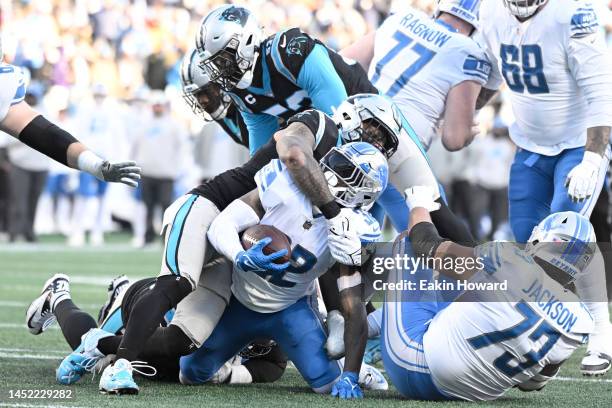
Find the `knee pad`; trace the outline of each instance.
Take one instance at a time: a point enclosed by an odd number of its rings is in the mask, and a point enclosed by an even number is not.
[[[191,283],[187,278],[173,275],[164,275],[157,278],[155,285],[150,292],[164,296],[169,302],[172,308],[176,307],[177,304],[193,290]]]

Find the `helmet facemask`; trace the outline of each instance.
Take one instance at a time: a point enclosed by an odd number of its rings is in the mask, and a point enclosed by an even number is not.
[[[511,14],[519,18],[525,19],[530,17],[534,15],[540,6],[544,5],[548,0],[504,0],[504,4]]]
[[[194,113],[201,116],[208,122],[216,120],[222,120],[226,115],[231,103],[231,98],[221,90],[218,84],[211,82],[201,88],[189,89],[189,87],[184,87],[183,92],[183,97]]]
[[[256,47],[255,55],[252,61],[246,58],[242,57],[238,51],[239,43],[239,39],[235,36],[228,42],[227,46],[209,58],[202,61],[201,66],[208,74],[213,82],[218,83],[224,91],[230,91],[236,87],[244,89],[249,86],[252,80],[253,72],[258,53],[258,47]],[[248,42],[252,41],[251,37]]]
[[[327,181],[330,190],[334,196],[337,203],[348,208],[366,207],[374,203],[384,188],[379,181],[374,178],[348,158],[340,148],[336,147],[328,152],[321,160],[320,164]]]

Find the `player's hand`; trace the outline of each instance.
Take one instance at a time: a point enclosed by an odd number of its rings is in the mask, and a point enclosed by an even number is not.
[[[424,208],[430,212],[440,209],[441,205],[435,201],[440,197],[440,196],[438,191],[430,186],[414,186],[405,190],[406,200],[407,205],[410,211],[417,207]]]
[[[353,372],[343,372],[339,380],[333,385],[331,393],[331,397],[338,397],[341,399],[359,399],[363,398],[363,393],[358,383],[358,374]]]
[[[282,272],[289,266],[289,262],[278,264],[273,262],[287,255],[288,251],[284,249],[281,250],[268,255],[264,254],[263,250],[272,240],[269,236],[260,240],[247,250],[239,252],[236,256],[234,263],[241,271],[248,272],[265,271],[278,272]]]
[[[131,161],[115,163],[111,163],[105,160],[101,165],[100,171],[101,179],[108,182],[117,182],[125,184],[132,187],[137,187],[140,179],[141,168],[137,166],[135,162]]]
[[[327,220],[328,228],[328,245],[333,258],[338,262],[345,265],[354,266],[361,266],[361,251],[362,243],[358,231],[356,231],[356,222],[352,219],[359,215],[349,208],[343,208],[336,217]]]
[[[603,159],[602,156],[594,152],[586,151],[583,158],[582,162],[575,166],[569,173],[564,184],[568,190],[568,194],[573,202],[581,202],[587,199],[596,193],[599,171]]]

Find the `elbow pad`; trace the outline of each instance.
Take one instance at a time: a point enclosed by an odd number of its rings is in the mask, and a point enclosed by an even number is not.
[[[67,166],[67,149],[73,143],[79,141],[69,133],[50,122],[41,115],[39,115],[32,120],[20,133],[18,138],[23,143],[45,155]]]

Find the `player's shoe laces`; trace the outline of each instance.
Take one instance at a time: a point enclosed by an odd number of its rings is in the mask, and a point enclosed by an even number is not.
[[[363,363],[359,375],[359,383],[364,389],[369,390],[388,390],[389,386],[387,381],[383,375],[379,370],[374,367]]]
[[[586,376],[595,376],[604,375],[612,366],[612,356],[605,353],[598,352],[592,351],[587,351],[587,352],[581,363],[580,368],[581,373]]]
[[[103,338],[114,335],[113,334],[97,328],[93,328],[83,335],[81,344],[78,348],[63,359],[56,371],[56,378],[59,383],[67,385],[72,384],[79,380],[87,371],[92,371],[99,360],[105,357],[97,348],[98,341]]]
[[[40,294],[29,306],[26,313],[26,324],[30,332],[35,335],[40,334],[53,324],[57,320],[54,314],[55,306],[61,301],[70,298],[70,293],[69,276],[62,274],[56,274],[46,281]]]
[[[98,324],[100,324],[104,321],[117,297],[128,287],[130,283],[129,279],[125,275],[121,275],[112,279],[108,287],[107,291],[108,295],[107,300],[102,306],[99,311],[98,316]]]
[[[146,376],[154,376],[156,373],[156,369],[142,361],[136,361],[130,362],[125,359],[118,359],[114,364],[107,367],[104,371],[100,380],[99,387],[100,392],[108,394],[138,394],[139,388],[133,379],[133,371]],[[150,372],[140,370],[145,369],[150,370]]]

